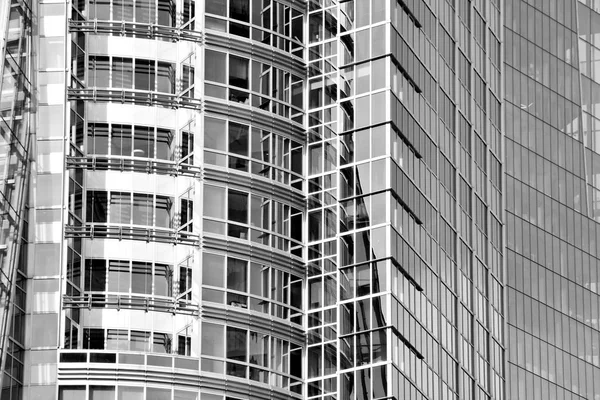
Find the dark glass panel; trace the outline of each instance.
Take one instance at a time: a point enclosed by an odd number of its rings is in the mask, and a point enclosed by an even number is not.
[[[105,334],[104,329],[86,328],[83,333],[83,343],[84,349],[104,349],[104,336]]]
[[[249,60],[241,57],[230,55],[229,60],[229,79],[228,81],[230,85],[238,87],[245,89],[249,89]]]
[[[246,156],[248,156],[249,148],[249,126],[231,122],[229,122],[229,152]]]
[[[106,287],[107,277],[106,262],[105,260],[89,259],[85,261],[85,279],[84,290],[89,291],[105,291]]]
[[[154,61],[148,60],[135,60],[135,89],[140,90],[155,90],[155,65]]]
[[[229,3],[230,8],[229,9],[229,14],[230,18],[245,22],[250,22],[250,0],[230,0]]]
[[[172,154],[171,147],[173,139],[173,131],[165,129],[157,128],[157,136],[156,149],[157,155],[155,156],[159,159],[168,160],[172,160]]]
[[[236,259],[232,258],[227,258],[227,288],[230,289],[245,292],[247,292],[248,272],[248,265],[246,261]]]
[[[228,220],[243,223],[248,223],[248,194],[239,192],[233,190],[229,190],[228,195]]]
[[[107,212],[108,204],[107,193],[103,192],[95,191],[89,191],[87,194],[86,217],[86,221],[89,222],[103,223],[107,222]]]
[[[245,362],[247,361],[247,330],[231,327],[227,327],[226,340],[227,340],[226,355],[228,359]]]

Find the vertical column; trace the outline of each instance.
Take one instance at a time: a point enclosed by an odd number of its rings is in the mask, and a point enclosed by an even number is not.
[[[33,261],[28,269],[28,327],[26,347],[31,349],[26,356],[25,393],[25,398],[36,398],[40,396],[49,399],[55,398],[56,367],[57,357],[56,351],[60,340],[60,303],[62,267],[63,221],[64,144],[66,120],[65,106],[66,48],[66,24],[67,2],[58,3],[40,2],[38,9],[38,18],[37,59],[38,109],[37,130],[34,143],[30,197],[30,233],[29,260]]]

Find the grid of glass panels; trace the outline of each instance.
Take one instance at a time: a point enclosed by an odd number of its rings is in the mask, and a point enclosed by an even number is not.
[[[600,81],[595,71],[595,54],[598,50],[598,4],[593,1],[536,2],[512,0],[505,2],[504,24],[505,28],[506,171],[508,326],[508,375],[507,398],[591,399],[598,397],[600,377],[600,354],[595,340],[600,337],[598,277],[600,241],[597,206],[598,191],[597,100],[595,95]]]

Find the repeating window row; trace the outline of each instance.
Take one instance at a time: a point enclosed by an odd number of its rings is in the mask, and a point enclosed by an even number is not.
[[[203,300],[219,303],[265,313],[300,324],[302,323],[302,307],[303,295],[302,286],[303,282],[301,276],[282,271],[278,269],[256,263],[212,253],[204,253],[202,270],[203,294]]]
[[[275,200],[260,196],[212,185],[204,185],[204,203],[212,206],[204,208],[204,226],[206,231],[243,239],[270,246],[286,251],[290,251],[294,254],[299,253],[302,239],[302,211]]]
[[[190,391],[167,388],[159,388],[146,385],[142,386],[133,386],[119,385],[119,387],[103,385],[61,385],[59,388],[59,400],[101,399],[102,400],[198,400],[201,398],[203,400],[239,400],[239,399],[227,396],[203,393],[201,397],[197,390]]]
[[[175,224],[174,218],[176,209],[173,197],[157,195],[114,191],[109,192],[103,191],[86,191],[86,222],[152,226],[163,228],[173,228]],[[189,200],[180,199],[181,220],[178,225],[182,226],[190,222],[192,214],[189,210],[193,203]],[[184,216],[190,220],[183,220]]]
[[[94,292],[111,292],[153,295],[162,296],[173,296],[173,284],[174,272],[173,265],[136,261],[95,259],[87,259],[85,263],[84,290]],[[180,281],[179,294],[185,292],[187,272],[183,271]],[[182,279],[184,283],[181,287]]]
[[[204,144],[205,148],[205,162],[216,165],[260,175],[288,185],[291,183],[301,190],[301,180],[303,173],[303,148],[301,143],[288,139],[269,131],[230,121],[205,116]]]
[[[165,160],[173,160],[175,153],[173,148],[174,142],[174,131],[168,129],[145,126],[101,123],[88,123],[87,136],[87,153],[96,155],[129,156],[144,158],[155,158]],[[183,132],[184,136],[182,146],[182,159],[193,151],[193,138],[191,133]]]
[[[136,22],[146,24],[155,24],[172,27],[176,26],[176,8],[174,0],[79,0],[73,3],[80,13],[90,19],[122,21]],[[190,0],[185,1],[189,7]]]
[[[109,56],[98,56],[90,55],[88,61],[88,87],[143,90],[144,91],[154,91],[175,94],[176,72],[175,64],[154,60]]]
[[[202,371],[215,372],[248,379],[287,389],[301,394],[302,386],[302,347],[294,343],[265,334],[234,327],[202,322]]]
[[[291,118],[297,122],[302,122],[304,94],[303,81],[302,77],[297,76],[269,64],[234,55],[207,49],[205,53],[205,92],[207,96],[215,97],[249,105],[287,118]]]
[[[255,41],[289,52],[301,58],[302,56],[304,38],[303,33],[303,12],[277,1],[245,0],[207,0],[205,8],[206,16],[206,28],[219,31],[228,32],[234,35],[250,38]]]
[[[83,328],[83,349],[112,350],[137,351],[144,352],[166,353],[168,354],[173,351],[172,335],[167,333],[121,329]],[[177,348],[175,353],[185,355],[185,338],[178,346],[183,344],[183,348]]]

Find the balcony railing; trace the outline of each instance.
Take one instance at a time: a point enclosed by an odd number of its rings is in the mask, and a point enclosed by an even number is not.
[[[181,176],[200,177],[202,171],[200,167],[188,164],[184,164],[166,161],[151,160],[149,159],[145,160],[117,157],[91,156],[67,156],[67,168],[70,169],[105,170],[128,171],[166,175]]]
[[[184,108],[200,110],[203,102],[199,99],[172,94],[144,91],[128,89],[109,89],[87,88],[68,88],[68,100],[79,100],[88,101],[132,103],[134,104],[152,106],[159,106],[177,109],[178,108]]]
[[[203,34],[198,31],[185,29],[180,27],[171,27],[153,24],[146,24],[135,22],[122,21],[74,20],[69,20],[69,28],[70,32],[86,32],[98,34],[109,34],[127,36],[143,37],[150,39],[163,39],[170,40],[174,42],[182,40],[203,43]]]
[[[80,226],[68,225],[65,226],[65,238],[88,238],[93,239],[97,238],[101,239],[105,238],[123,240],[136,240],[150,242],[159,242],[173,244],[179,244],[195,246],[200,246],[200,237],[198,234],[189,232],[182,230],[168,229],[146,228],[123,226],[113,226],[102,224],[88,224]]]
[[[187,300],[175,298],[161,298],[146,296],[123,295],[107,294],[92,294],[86,293],[80,296],[63,296],[63,308],[87,308],[91,310],[93,308],[128,309],[163,312],[188,315],[199,316],[200,312],[200,308],[198,304],[194,304]]]

